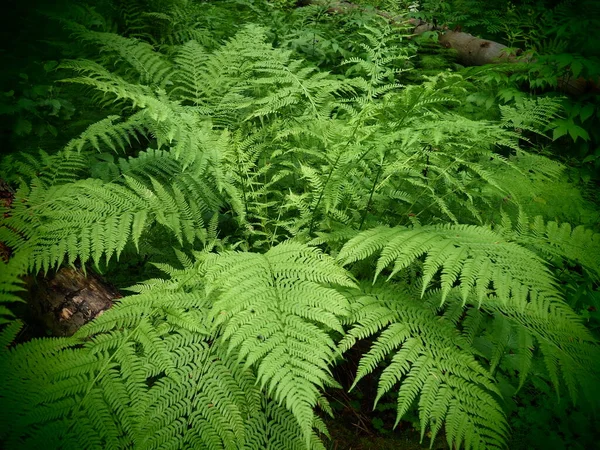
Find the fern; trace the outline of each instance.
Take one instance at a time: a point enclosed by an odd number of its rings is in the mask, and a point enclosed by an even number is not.
[[[65,151],[69,152],[75,150],[80,153],[87,147],[90,146],[100,152],[106,146],[116,152],[118,149],[123,151],[131,145],[131,136],[135,137],[145,131],[137,121],[130,120],[126,122],[114,123],[121,117],[113,115],[91,125],[78,137],[70,141],[65,147]]]
[[[332,259],[298,244],[286,243],[273,248],[263,255],[249,254],[227,254],[208,260],[208,294],[214,297],[214,326],[222,328],[222,336],[228,343],[228,351],[236,351],[247,367],[256,364],[258,381],[278,403],[284,403],[295,417],[309,444],[315,418],[314,409],[319,399],[319,389],[335,384],[329,369],[336,355],[334,342],[328,334],[329,330],[344,332],[339,318],[347,312],[347,300],[326,284],[353,285],[347,274],[335,265]]]
[[[535,217],[531,223],[526,215],[522,214],[519,218],[517,226],[513,227],[512,221],[505,215],[502,224],[498,228],[501,233],[525,245],[530,246],[548,257],[555,258],[563,258],[579,264],[597,280],[600,276],[600,236],[592,230],[582,226],[572,227],[567,223],[560,224],[553,221],[545,222],[541,216]]]
[[[503,448],[509,429],[499,400],[500,394],[492,376],[476,359],[476,354],[465,338],[461,337],[452,323],[442,320],[400,288],[391,284],[372,287],[363,286],[360,292],[353,295],[351,323],[355,324],[340,344],[342,352],[358,341],[377,334],[376,341],[360,361],[354,385],[391,356],[381,375],[375,404],[386,393],[399,383],[396,426],[414,403],[418,403],[422,439],[427,427],[432,427],[431,444],[445,421],[448,444],[459,448],[464,444],[465,448]]]
[[[25,187],[17,192],[16,199],[28,198],[29,202],[18,201],[5,223],[10,244],[18,251],[29,252],[31,267],[37,270],[47,270],[60,264],[66,256],[71,264],[77,261],[82,264],[91,259],[98,265],[103,255],[107,261],[114,255],[118,258],[128,241],[137,246],[144,230],[154,222],[170,230],[179,242],[193,243],[199,236],[198,231],[203,225],[203,214],[217,209],[220,201],[218,193],[211,189],[205,181],[183,169],[179,164],[165,165],[159,152],[147,158],[149,164],[141,166],[145,158],[140,158],[135,165],[123,163],[122,179],[108,183],[91,179],[53,187],[39,186]],[[168,179],[172,180],[170,189],[163,184]],[[26,240],[18,239],[15,232],[25,236]],[[153,178],[152,171],[157,171]]]
[[[109,62],[119,63],[124,61],[137,73],[138,81],[144,84],[152,84],[157,86],[164,87],[169,81],[169,77],[171,70],[171,65],[161,53],[155,51],[150,44],[133,38],[125,38],[115,33],[91,31],[82,27],[76,33],[77,37],[85,42],[90,42],[100,47],[101,51],[106,52],[103,58],[105,65]],[[110,52],[114,54],[116,58],[111,62]],[[124,73],[129,74],[131,70],[125,70]]]
[[[0,169],[6,178],[4,179],[17,183],[30,183],[41,188],[48,188],[57,185],[67,184],[75,181],[88,174],[89,168],[89,162],[86,154],[74,153],[69,147],[64,150],[52,155],[41,149],[35,154],[22,153],[17,156],[13,155],[9,155],[3,159],[0,165]]]
[[[203,104],[203,97],[206,87],[206,81],[205,68],[209,56],[200,45],[195,40],[191,40],[183,45],[176,60],[179,68],[176,76],[177,82],[177,86],[172,90],[172,94],[178,94],[180,99],[188,101],[197,106]]]
[[[1,422],[12,426],[2,428],[2,436],[8,444],[35,448],[43,440],[50,447],[120,448],[133,445],[142,448],[157,448],[164,445],[184,446],[198,445],[216,448],[232,448],[244,436],[246,407],[252,408],[252,396],[246,398],[241,386],[251,387],[253,382],[248,373],[219,362],[218,356],[207,342],[201,323],[203,302],[200,298],[174,292],[175,285],[164,285],[160,301],[154,294],[137,296],[133,301],[122,303],[77,339],[34,341],[4,355],[2,364],[17,369],[14,373],[27,377],[29,395],[11,396],[8,391],[3,394],[4,405],[19,404],[19,415],[5,416]],[[27,367],[28,357],[38,351],[45,352],[47,364]],[[156,328],[157,320],[162,317],[172,321],[171,325]],[[177,429],[184,430],[189,425],[194,427],[199,433],[176,433]],[[5,386],[17,386],[19,378],[7,378]],[[38,425],[35,430],[28,425],[34,417]],[[192,398],[184,393],[192,390],[197,392]],[[173,420],[165,420],[165,410]]]
[[[559,181],[564,165],[521,147],[529,132],[542,134],[559,109],[555,99],[518,100],[512,105],[474,113],[466,97],[480,89],[470,78],[450,71],[420,78],[414,85],[406,72],[416,51],[395,28],[359,15],[349,20],[324,16],[322,8],[310,7],[286,16],[248,1],[206,3],[152,0],[116,4],[117,26],[89,7],[75,7],[63,24],[81,44],[58,66],[77,95],[89,95],[105,113],[55,154],[25,152],[2,161],[2,176],[19,187],[13,200],[1,209],[0,239],[14,254],[0,269],[0,363],[2,376],[0,438],[7,448],[97,448],[322,449],[327,430],[318,410],[332,414],[324,390],[337,385],[331,370],[346,350],[367,339],[371,348],[361,356],[354,387],[369,374],[379,378],[375,404],[391,394],[397,399],[397,422],[417,408],[422,436],[430,428],[432,441],[442,430],[453,449],[506,448],[510,434],[504,410],[507,392],[499,382],[508,380],[520,388],[534,377],[550,381],[559,395],[566,389],[573,401],[586,396],[598,379],[598,342],[566,303],[554,273],[567,260],[595,281],[600,275],[598,238],[593,230],[551,220],[552,212],[530,222],[528,198],[550,181]],[[15,317],[22,276],[69,264],[106,269],[109,276],[129,280],[131,259],[165,273],[129,288],[133,293],[70,338],[34,340],[19,344],[21,324]],[[327,71],[320,69],[324,61],[337,61]],[[340,36],[337,25],[353,31]]]
[[[424,296],[428,287],[433,283],[438,287],[428,296],[441,306],[448,300],[477,305],[495,316],[492,339],[495,351],[489,356],[491,371],[497,367],[505,353],[505,346],[513,332],[518,332],[519,345],[517,351],[519,355],[520,385],[524,384],[531,365],[533,337],[538,341],[550,379],[558,391],[563,380],[574,402],[581,388],[587,386],[589,380],[597,377],[598,346],[596,341],[581,324],[580,319],[565,303],[550,272],[537,255],[514,243],[505,241],[500,235],[489,229],[461,226],[432,227],[424,226],[411,229],[382,227],[363,232],[352,238],[341,250],[337,259],[345,265],[381,252],[375,271],[375,279],[393,262],[393,269],[389,273],[388,280],[404,270],[423,256],[420,296]],[[366,313],[362,313],[361,320],[367,320],[367,324],[358,335],[363,338],[387,325],[391,319],[380,315],[381,311],[373,310],[375,322],[370,322]],[[585,235],[589,243],[593,235],[578,232],[574,237],[578,240],[569,241],[570,228],[565,228],[568,234],[562,245],[562,249],[555,248],[554,253],[567,258],[573,254],[570,247]],[[364,359],[365,366],[357,372],[359,378],[372,371],[378,360]],[[381,346],[376,354],[381,358],[399,344],[387,344],[382,334]],[[473,323],[474,311],[467,322],[466,335],[477,333],[479,320]],[[458,430],[449,433],[459,444],[463,437]],[[458,426],[458,421],[453,425],[449,418],[446,426]],[[577,248],[584,259],[587,252]],[[504,261],[507,255],[512,263],[507,265]],[[407,412],[404,407],[399,409],[399,415]]]
[[[540,99],[530,100],[524,99],[513,107],[505,106],[500,106],[503,124],[514,127],[527,130],[541,134],[548,126],[551,121],[558,116],[561,106],[559,99],[545,97]]]
[[[21,327],[21,322],[17,320],[12,309],[15,303],[21,303],[25,301],[20,294],[26,291],[23,281],[20,277],[26,270],[27,262],[27,254],[23,254],[14,257],[8,262],[0,261],[0,326],[7,326],[3,331],[4,334],[0,334],[3,338],[0,343],[6,348],[14,339]],[[4,238],[3,228],[0,228],[0,240],[5,243],[7,242]]]
[[[265,255],[231,254],[209,258],[203,264],[209,268],[205,295],[197,263],[184,270],[167,269],[173,279],[134,288],[142,293],[125,299],[72,338],[35,341],[2,352],[3,374],[10,366],[12,374],[4,378],[3,403],[11,408],[18,404],[19,415],[3,416],[0,435],[10,446],[35,447],[44,440],[51,449],[58,446],[94,448],[119,448],[132,445],[141,448],[196,446],[211,448],[263,448],[271,446],[291,448],[324,448],[312,427],[324,431],[324,426],[312,409],[324,401],[318,390],[333,382],[328,368],[335,355],[335,345],[326,331],[316,327],[317,323],[341,330],[339,319],[346,302],[345,298],[322,282],[353,286],[346,273],[325,256],[304,246],[289,244],[275,248]],[[46,355],[45,363],[30,367],[27,362],[39,351]],[[2,342],[8,342],[15,331],[6,329]],[[246,300],[237,301],[244,288],[248,288]],[[275,313],[276,323],[264,322]],[[37,425],[34,430],[29,425],[33,420]],[[24,388],[22,376],[28,380]]]
[[[492,294],[502,302],[523,307],[530,301],[539,312],[562,308],[562,302],[550,272],[537,255],[514,243],[506,241],[498,234],[489,229],[472,226],[450,226],[446,225],[409,228],[376,228],[359,234],[347,243],[338,256],[339,261],[345,265],[382,251],[375,272],[375,280],[388,265],[394,264],[388,279],[415,262],[417,258],[426,255],[423,265],[422,296],[438,273],[443,302],[452,288],[458,283],[463,302],[473,295],[481,304],[487,296]]]

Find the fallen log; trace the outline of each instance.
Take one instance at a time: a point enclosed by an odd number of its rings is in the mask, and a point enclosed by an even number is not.
[[[437,26],[403,15],[396,15],[373,8],[366,8],[352,3],[341,1],[317,0],[302,0],[297,4],[301,6],[316,5],[326,8],[329,13],[342,14],[357,11],[375,14],[388,20],[391,24],[411,29],[413,37],[429,31],[433,31],[439,33],[439,43],[445,47],[454,49],[457,53],[458,62],[466,66],[477,66],[500,63],[532,63],[536,61],[532,58],[523,57],[523,51],[519,49],[515,51],[504,45],[490,40],[480,38],[459,30],[451,30],[445,26]],[[569,94],[577,96],[587,92],[600,92],[600,80],[589,80],[582,77],[575,78],[571,77],[559,77],[558,82],[558,88]]]
[[[117,290],[105,281],[98,275],[88,270],[84,273],[80,268],[62,267],[52,276],[39,276],[30,288],[30,305],[35,319],[42,324],[47,334],[54,336],[69,336],[73,334],[84,325],[99,316],[113,305],[113,300],[122,296]]]
[[[38,326],[34,326],[37,330],[31,330],[20,338],[27,339],[41,335],[64,336],[69,336],[73,334],[84,325],[100,315],[113,305],[113,300],[122,297],[119,291],[96,274],[90,268],[86,271],[73,267],[62,267],[52,275],[24,276],[23,281],[26,288],[23,297],[27,302],[28,310],[23,312],[24,316],[31,317]],[[0,178],[0,203],[4,218],[9,217],[14,197],[14,191],[8,183]],[[0,258],[7,263],[13,256],[13,249],[0,240]]]

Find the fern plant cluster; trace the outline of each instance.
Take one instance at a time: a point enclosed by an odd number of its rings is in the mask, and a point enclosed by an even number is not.
[[[444,434],[450,447],[472,449],[506,448],[510,435],[507,404],[530,379],[541,380],[577,402],[594,399],[600,356],[597,339],[567,302],[557,271],[566,262],[597,284],[600,274],[600,236],[592,229],[563,221],[532,207],[529,196],[549,183],[564,183],[563,165],[536,152],[532,139],[561,113],[558,99],[532,96],[477,116],[466,99],[479,89],[472,77],[451,71],[421,77],[419,84],[406,84],[417,49],[401,30],[373,17],[348,18],[345,49],[336,48],[329,25],[343,19],[325,17],[323,7],[304,8],[287,17],[260,2],[197,2],[180,0],[100,4],[97,9],[83,3],[55,15],[77,43],[80,58],[64,59],[57,68],[63,84],[69,84],[109,113],[53,152],[15,152],[2,160],[2,175],[17,187],[14,202],[3,210],[0,240],[13,250],[13,258],[1,264],[2,322],[0,357],[2,378],[0,436],[7,448],[91,448],[325,449],[328,433],[324,417],[333,413],[324,391],[341,387],[332,370],[360,340],[372,343],[359,361],[354,386],[373,372],[379,377],[376,403],[389,392],[397,393],[396,425],[409,411],[419,411],[421,437]],[[64,264],[100,271],[128,286],[130,294],[70,338],[40,338],[15,344],[24,324],[14,313],[23,274],[48,273]],[[331,41],[302,45],[301,27],[308,23]],[[145,265],[145,280],[128,272],[129,263]],[[237,7],[245,20],[230,28]]]

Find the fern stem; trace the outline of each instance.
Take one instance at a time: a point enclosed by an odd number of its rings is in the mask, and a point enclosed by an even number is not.
[[[344,151],[339,152],[335,162],[331,167],[327,178],[324,184],[316,204],[312,212],[311,217],[311,221],[309,227],[309,235],[312,234],[317,211],[319,207],[325,192],[325,190],[329,182],[338,163]]]
[[[309,235],[311,235],[313,230],[314,224],[316,217],[316,213],[324,195],[327,186],[342,155],[348,147],[354,138],[358,129],[362,122],[358,120],[351,135],[344,146],[344,148],[339,152],[334,164],[331,167],[316,204],[311,214],[311,221],[309,227]],[[363,118],[362,117],[364,110],[360,112],[359,118]],[[368,150],[364,155],[368,154]]]
[[[244,203],[244,212],[247,217],[248,214],[248,203],[247,198],[246,187],[244,181],[243,173],[241,169],[239,149],[239,146],[236,146],[236,158],[238,173],[239,178],[240,176],[240,181]]]
[[[362,215],[361,221],[358,228],[359,232],[362,228],[366,219],[372,200],[379,178],[383,170],[384,163],[386,155],[384,153],[380,164],[374,181],[371,188],[368,201],[364,211]]]

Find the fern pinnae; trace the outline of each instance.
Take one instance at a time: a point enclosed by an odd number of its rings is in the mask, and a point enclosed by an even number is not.
[[[381,175],[382,174],[385,161],[385,153],[382,157],[381,163],[379,165],[374,179],[372,185],[367,202],[365,209],[358,227],[358,231],[362,230],[367,214],[371,206],[371,203],[373,199],[373,196],[377,187],[378,182]]]
[[[384,248],[386,243],[395,231],[391,228],[382,226],[363,231],[356,236],[349,240],[347,244],[340,250],[337,259],[342,265],[347,265],[353,262],[369,257],[374,253]]]
[[[141,83],[155,84],[163,87],[168,80],[171,70],[171,65],[163,57],[160,53],[154,51],[153,47],[148,43],[132,38],[126,38],[114,33],[91,31],[84,28],[78,35],[79,38],[85,41],[93,42],[101,47],[103,51],[116,53],[120,59],[125,61],[139,74]]]
[[[350,287],[354,286],[347,274],[324,255],[303,245],[289,242],[272,248],[265,255],[229,253],[211,258],[208,273],[207,294],[215,297],[213,317],[215,324],[221,327],[223,336],[229,343],[229,351],[237,350],[247,366],[256,362],[258,379],[263,387],[279,402],[285,402],[294,415],[305,435],[308,444],[314,419],[313,408],[317,401],[317,389],[331,383],[328,365],[332,363],[335,353],[335,345],[327,333],[314,324],[319,322],[329,328],[342,330],[338,317],[344,315],[347,307],[345,297],[328,287],[320,287],[319,284],[337,284]],[[290,391],[287,387],[291,382],[303,386],[300,390]]]
[[[361,292],[353,294],[358,307],[352,311],[356,321],[349,331],[350,335],[363,337],[366,332],[379,334],[370,350],[361,359],[356,381],[373,370],[383,358],[391,355],[391,362],[384,368],[379,381],[377,400],[400,382],[397,409],[397,423],[419,396],[420,419],[425,426],[431,426],[434,433],[440,430],[437,420],[446,420],[447,426],[456,426],[448,444],[456,444],[464,437],[471,439],[470,448],[502,448],[508,431],[505,417],[498,399],[499,392],[489,372],[479,364],[471,347],[458,334],[454,324],[440,321],[438,317],[392,284],[379,284],[374,287],[361,286]],[[376,327],[363,318],[363,314],[375,314]],[[374,313],[383,306],[395,314]],[[374,303],[365,301],[364,296],[379,300]],[[435,387],[427,380],[436,376]]]
[[[176,59],[178,67],[174,77],[176,82],[175,87],[171,90],[171,94],[176,94],[182,100],[191,102],[195,106],[201,105],[205,102],[204,97],[204,88],[203,84],[206,76],[204,67],[208,57],[202,46],[193,40],[191,40],[180,47],[180,51]]]
[[[91,100],[110,114],[71,140],[61,152],[20,155],[1,165],[10,182],[22,184],[13,202],[1,210],[0,240],[15,252],[8,264],[0,263],[0,325],[13,320],[11,302],[19,300],[20,275],[74,263],[107,267],[109,275],[126,273],[131,251],[164,274],[131,288],[131,293],[71,338],[12,344],[20,326],[17,321],[0,331],[0,360],[3,382],[0,439],[10,448],[173,448],[322,450],[326,427],[315,411],[333,412],[322,390],[336,385],[331,369],[342,354],[361,340],[370,346],[359,360],[353,389],[369,375],[379,376],[374,408],[389,394],[397,396],[395,425],[416,406],[423,438],[429,428],[432,444],[444,426],[449,447],[475,450],[509,446],[502,379],[522,388],[532,376],[551,381],[558,393],[566,392],[574,399],[588,396],[583,388],[597,380],[598,344],[577,313],[569,307],[553,273],[563,260],[575,263],[590,287],[600,275],[598,236],[583,227],[521,216],[514,227],[505,213],[501,225],[488,226],[495,209],[525,209],[507,187],[515,170],[523,182],[556,179],[564,167],[543,156],[523,153],[518,142],[528,138],[515,128],[539,134],[558,113],[558,100],[515,101],[499,109],[499,121],[470,120],[472,105],[459,102],[477,89],[459,74],[449,72],[425,78],[420,85],[402,86],[397,79],[414,53],[395,30],[366,22],[361,34],[331,32],[322,43],[315,42],[325,19],[322,8],[296,11],[301,23],[279,15],[264,28],[264,6],[225,1],[207,5],[186,1],[149,2],[123,1],[117,11],[127,38],[114,33],[115,25],[87,7],[74,7],[75,21],[63,22],[85,44],[91,59],[64,61],[60,68],[75,73],[67,80],[95,92]],[[344,57],[345,76],[320,71],[319,51],[327,58]],[[297,36],[312,38],[312,63],[298,59],[303,43],[292,34],[309,20],[311,29]],[[136,156],[119,158],[110,152]]]
[[[552,305],[553,299],[560,302],[555,283],[548,270],[536,255],[513,243],[504,241],[499,235],[486,228],[480,227],[454,226],[437,227],[433,226],[425,226],[412,229],[396,228],[378,228],[360,233],[346,244],[340,252],[338,259],[344,264],[359,259],[364,259],[381,249],[381,255],[377,264],[376,275],[393,262],[392,276],[422,255],[426,253],[425,264],[432,269],[426,275],[428,279],[433,279],[434,270],[441,269],[444,274],[444,293],[459,279],[464,298],[470,295],[474,288],[480,301],[488,294],[487,289],[491,281],[496,288],[496,294],[503,295],[502,299],[509,300],[507,296],[516,297],[525,304],[528,292],[535,291],[543,293]],[[453,252],[454,258],[441,263],[431,259],[430,250],[449,246],[463,248],[467,252]],[[514,255],[509,266],[504,252]],[[455,267],[448,267],[449,263],[460,266],[460,271]],[[538,307],[545,308],[544,303],[538,303]],[[504,286],[511,286],[508,290]]]

